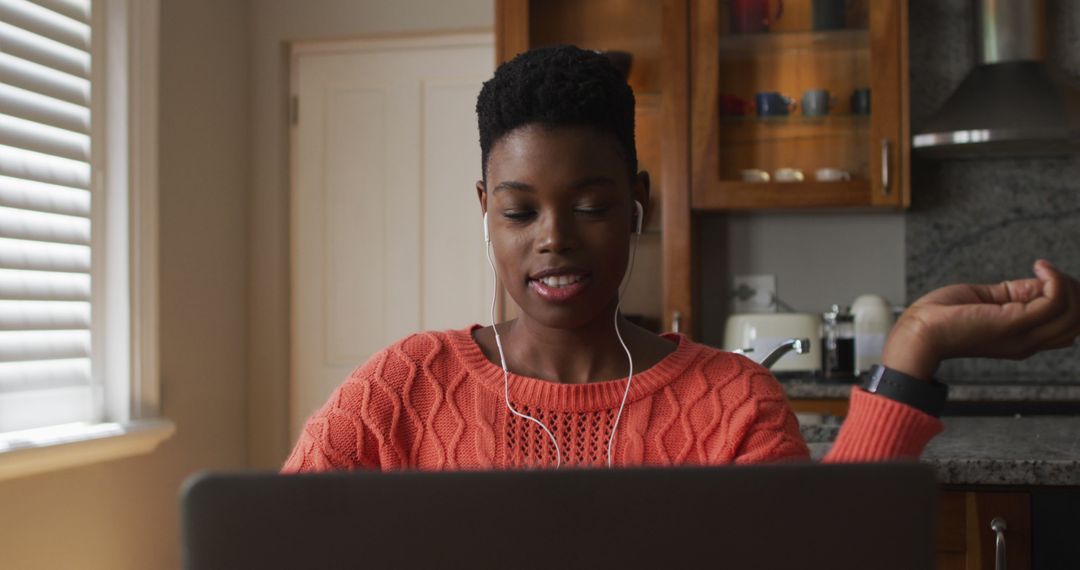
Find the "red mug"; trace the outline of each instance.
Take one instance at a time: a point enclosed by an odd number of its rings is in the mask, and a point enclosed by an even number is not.
[[[770,16],[769,4],[771,0],[728,0],[732,32],[743,34],[748,33],[758,33],[768,31],[769,26],[781,17],[783,12],[783,0],[776,0],[777,8],[775,16]]]
[[[751,103],[737,96],[728,94],[720,94],[718,98],[720,115],[726,117],[730,117],[745,116],[751,112]]]

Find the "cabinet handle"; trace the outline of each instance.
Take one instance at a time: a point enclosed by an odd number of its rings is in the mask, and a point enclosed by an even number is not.
[[[1006,546],[1005,531],[1007,528],[1006,520],[1000,517],[995,517],[991,522],[991,528],[996,534],[995,561],[995,570],[1006,570]]]
[[[890,194],[890,170],[889,166],[891,153],[889,152],[890,146],[888,139],[882,139],[881,144],[881,165],[882,187],[882,195],[887,196]]]
[[[681,332],[681,312],[677,310],[672,313],[672,332],[679,333]]]

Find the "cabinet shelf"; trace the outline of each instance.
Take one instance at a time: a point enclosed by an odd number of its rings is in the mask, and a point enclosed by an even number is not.
[[[721,129],[719,135],[719,145],[798,139],[859,136],[864,132],[868,133],[870,125],[870,115],[843,114],[812,117],[797,115],[761,118],[755,117],[722,117],[720,121]]]
[[[758,56],[772,52],[796,50],[840,50],[869,49],[869,33],[867,29],[845,29],[841,30],[788,32],[776,33],[735,34],[723,35],[718,38],[719,53],[722,60],[730,56],[745,57],[749,55]]]
[[[871,206],[870,182],[865,180],[830,182],[811,181],[797,182],[759,182],[725,181],[717,182],[711,189],[694,191],[692,198],[692,210],[699,211],[741,210],[805,208],[848,207]]]

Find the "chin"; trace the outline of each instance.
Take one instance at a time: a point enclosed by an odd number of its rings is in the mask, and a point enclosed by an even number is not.
[[[523,313],[525,313],[534,321],[546,327],[551,328],[570,330],[582,328],[594,321],[597,317],[597,315],[581,311],[565,310],[559,310],[525,311],[523,308]]]
[[[575,302],[563,304],[547,302],[538,298],[527,287],[510,294],[524,315],[533,321],[546,327],[570,330],[584,327],[592,323],[602,315],[610,303],[610,299],[615,295],[614,291],[603,301],[596,299],[591,295],[585,296]]]

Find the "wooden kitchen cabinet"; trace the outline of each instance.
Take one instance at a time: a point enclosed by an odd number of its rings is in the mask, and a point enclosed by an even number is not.
[[[695,0],[691,6],[691,203],[694,210],[734,210],[784,208],[865,206],[903,207],[909,204],[907,113],[907,3],[903,0],[859,0],[836,3],[841,21],[815,28],[812,15],[816,0],[785,0],[779,17],[765,31],[751,32],[739,29],[738,16],[749,2]],[[786,115],[762,116],[756,113],[755,94],[775,92],[793,103]],[[821,106],[803,109],[803,95],[809,90],[828,90],[832,105],[821,115]],[[783,168],[797,169],[803,181],[778,181],[776,174]],[[848,175],[850,180],[818,180],[815,174],[820,168],[834,168],[833,177]],[[856,90],[869,89],[869,110],[855,102]],[[742,176],[769,174],[769,181],[746,181]],[[767,3],[775,11],[778,2]]]
[[[791,399],[788,404],[795,413],[824,414],[840,417],[846,417],[849,409],[849,399]]]
[[[990,528],[994,518],[1001,518],[1006,524],[1004,535],[1007,569],[1012,570],[1029,570],[1032,566],[1032,520],[1029,494],[1021,491],[947,490],[942,493],[939,509],[937,548],[938,570],[993,570],[995,566],[996,533]]]

